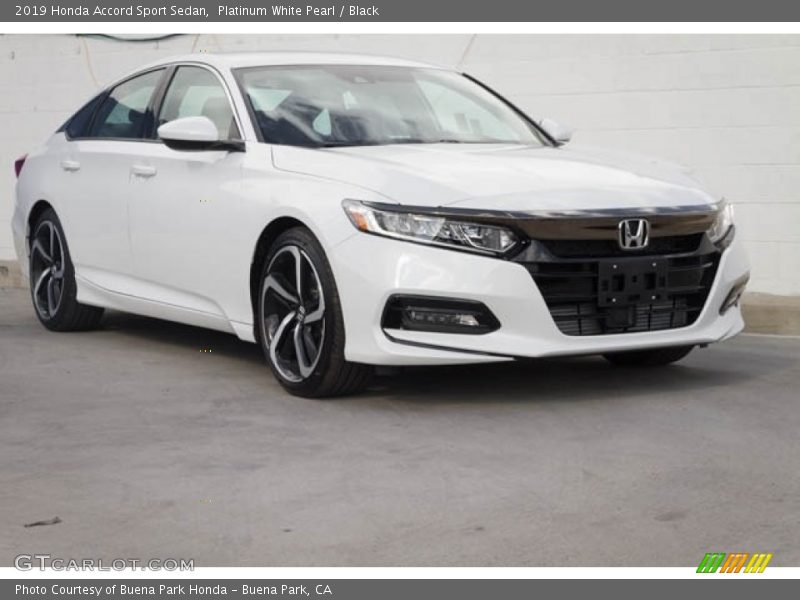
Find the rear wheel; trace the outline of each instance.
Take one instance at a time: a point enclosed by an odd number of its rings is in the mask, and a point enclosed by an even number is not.
[[[692,350],[694,346],[677,346],[643,350],[622,352],[603,354],[604,358],[613,364],[619,366],[646,367],[662,366],[676,362],[687,356]]]
[[[325,397],[352,394],[362,390],[368,383],[373,370],[370,366],[349,362],[344,359],[344,325],[335,281],[322,247],[307,229],[299,227],[285,232],[278,237],[271,247],[262,269],[257,317],[259,338],[267,360],[273,372],[283,387],[293,394],[306,397]]]
[[[37,220],[32,229],[29,267],[32,301],[38,318],[46,328],[55,331],[70,331],[90,329],[98,325],[103,313],[103,309],[77,303],[77,288],[74,271],[63,230],[56,214],[52,209],[47,209]]]

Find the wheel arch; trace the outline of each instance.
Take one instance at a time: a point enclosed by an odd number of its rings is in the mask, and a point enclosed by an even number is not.
[[[46,210],[50,209],[55,212],[53,205],[46,200],[40,199],[34,203],[29,212],[26,223],[27,227],[26,238],[28,248],[30,245],[30,238],[32,234],[34,225],[38,219]]]
[[[258,340],[258,330],[256,314],[258,303],[259,282],[262,266],[272,244],[279,235],[288,230],[297,227],[303,227],[310,230],[307,224],[295,217],[287,216],[282,216],[272,220],[262,231],[254,248],[249,277],[251,306],[253,317],[253,326],[254,334]]]

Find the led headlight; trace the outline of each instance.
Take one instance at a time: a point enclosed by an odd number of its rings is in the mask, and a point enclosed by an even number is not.
[[[715,244],[725,238],[733,225],[733,208],[731,204],[723,200],[714,222],[707,232],[710,241]]]
[[[511,230],[501,226],[449,219],[441,216],[379,209],[355,200],[344,200],[343,207],[354,226],[361,231],[393,238],[492,255],[504,255],[511,251],[519,242],[518,238]]]

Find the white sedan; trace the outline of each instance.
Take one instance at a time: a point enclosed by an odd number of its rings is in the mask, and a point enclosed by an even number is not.
[[[13,228],[17,253],[30,279],[33,307],[44,326],[56,332],[96,327],[106,307],[223,331],[261,345],[277,380],[293,394],[316,397],[352,393],[366,386],[374,365],[425,365],[487,362],[534,357],[600,353],[617,365],[662,365],[681,359],[694,347],[729,338],[744,328],[739,303],[750,269],[728,203],[705,192],[686,170],[655,160],[565,146],[570,132],[551,120],[536,122],[477,80],[448,69],[404,60],[327,54],[190,55],[151,64],[109,86],[79,110],[39,148],[19,160]]]

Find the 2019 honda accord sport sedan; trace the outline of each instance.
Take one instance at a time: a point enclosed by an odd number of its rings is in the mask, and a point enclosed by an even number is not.
[[[748,277],[748,264],[727,203],[708,194],[686,171],[663,162],[568,146],[569,132],[552,121],[536,122],[477,80],[450,70],[409,61],[364,56],[279,54],[196,55],[153,63],[111,85],[85,104],[40,148],[19,160],[13,228],[17,253],[29,277],[35,313],[46,328],[60,332],[96,326],[105,307],[229,332],[261,345],[274,375],[288,391],[305,397],[352,393],[364,386],[374,365],[424,365],[491,362],[527,357],[600,354],[621,365],[661,365],[679,360],[695,346],[730,338],[744,327],[738,302]]]

